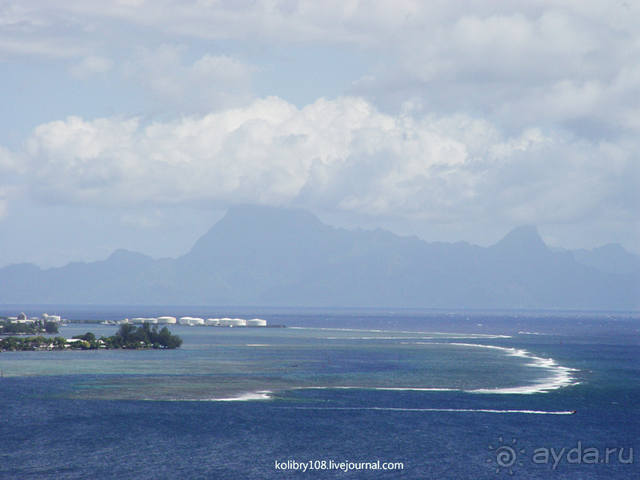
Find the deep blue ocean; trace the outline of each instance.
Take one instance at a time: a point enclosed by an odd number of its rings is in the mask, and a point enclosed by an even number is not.
[[[171,307],[13,307],[0,309],[0,315],[58,313],[75,321],[117,320],[125,317],[161,315],[260,318],[288,327],[260,329],[170,326],[185,341],[180,349],[171,351],[0,352],[0,479],[240,479],[287,478],[484,479],[507,478],[542,479],[640,479],[640,317],[627,313],[479,312],[235,309]],[[117,326],[73,322],[59,332],[67,337],[91,330],[98,335],[113,335]],[[386,462],[399,463],[394,470],[373,470]]]

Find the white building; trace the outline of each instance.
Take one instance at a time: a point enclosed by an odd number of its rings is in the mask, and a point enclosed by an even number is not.
[[[195,326],[200,326],[205,324],[204,318],[196,317],[185,316],[179,318],[178,323],[182,325]]]
[[[230,327],[243,327],[247,325],[246,320],[237,318],[224,318],[220,320],[219,326]]]
[[[255,318],[254,319],[250,319],[246,321],[246,326],[249,327],[266,327],[267,325],[267,321],[263,319]]]
[[[162,316],[157,318],[157,323],[160,324],[176,324],[176,318],[171,316]]]
[[[157,318],[151,317],[136,317],[130,319],[129,323],[135,324],[139,324],[148,323],[153,324],[157,323]]]

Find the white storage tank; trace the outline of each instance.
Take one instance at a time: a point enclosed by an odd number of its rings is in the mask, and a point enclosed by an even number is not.
[[[171,316],[161,316],[157,318],[157,323],[160,324],[176,324],[176,318]]]
[[[242,327],[246,326],[246,320],[237,318],[225,318],[220,320],[220,326],[235,327]]]
[[[251,327],[266,327],[267,325],[267,321],[263,319],[255,318],[254,319],[250,319],[246,321],[246,326]]]
[[[130,323],[136,324],[140,324],[147,323],[153,324],[157,323],[157,319],[154,317],[136,317],[130,319]]]
[[[198,326],[206,324],[205,323],[203,318],[186,316],[185,317],[181,317],[178,322],[182,325],[194,326]]]

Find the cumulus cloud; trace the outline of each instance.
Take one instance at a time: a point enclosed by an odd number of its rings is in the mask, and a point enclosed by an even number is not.
[[[529,128],[507,138],[490,122],[462,115],[444,117],[406,113],[387,115],[362,98],[321,99],[301,109],[281,99],[272,97],[255,101],[247,106],[165,122],[144,123],[138,118],[105,118],[90,120],[74,117],[38,126],[29,140],[27,150],[35,178],[32,192],[54,202],[106,205],[157,205],[202,204],[223,206],[239,202],[275,205],[302,205],[313,208],[381,215],[396,215],[449,222],[467,218],[502,218],[511,223],[567,223],[588,215],[605,216],[614,211],[637,223],[631,188],[640,178],[634,155],[635,144],[624,146],[602,142],[589,142]]]
[[[387,54],[392,63],[384,63],[354,84],[353,91],[391,109],[408,98],[419,97],[427,110],[442,112],[476,112],[507,128],[524,128],[532,124],[569,129],[575,134],[604,137],[612,132],[618,134],[639,133],[630,111],[639,107],[640,83],[628,80],[635,77],[635,59],[640,53],[639,8],[595,2],[566,3],[562,5],[527,2],[483,2],[463,11],[461,5],[455,4],[431,18],[412,19],[398,37],[402,40],[389,43]],[[585,132],[584,123],[597,125]],[[628,18],[636,18],[635,24]]]
[[[25,159],[11,151],[0,145],[0,221],[6,216],[10,201],[20,194],[21,176],[28,172],[28,167],[25,162]]]
[[[25,2],[1,2],[0,7],[0,58],[16,56],[37,56],[53,58],[71,58],[87,52],[87,46],[82,42],[74,41],[73,35],[58,28],[57,24],[64,24],[69,28],[69,23],[66,19],[71,20],[72,16],[67,12],[61,11],[43,3],[38,2],[29,4]]]
[[[124,74],[139,83],[155,97],[163,101],[167,110],[169,103],[182,111],[208,111],[213,108],[225,107],[248,100],[251,78],[256,68],[230,56],[206,54],[192,62],[184,62],[184,48],[172,45],[164,45],[154,49],[140,48],[124,66]]]
[[[213,204],[221,207],[238,202],[299,205],[317,209],[425,219],[440,222],[474,222],[491,217],[503,225],[589,222],[606,231],[615,222],[619,231],[639,228],[638,199],[640,135],[640,6],[632,2],[492,0],[473,2],[263,0],[253,2],[190,0],[91,2],[34,0],[0,6],[0,59],[35,55],[49,57],[80,79],[108,72],[111,94],[125,99],[123,105],[96,111],[91,104],[75,116],[37,126],[19,155],[0,150],[0,171],[15,174],[18,164],[32,193],[51,202],[93,205]],[[338,48],[343,62],[353,61],[353,72],[331,76],[340,66],[331,62]],[[268,96],[279,83],[285,98],[254,98],[254,89]],[[126,99],[142,94],[153,100],[150,110]],[[118,112],[124,115],[89,119],[85,111]],[[324,85],[312,75],[323,69],[336,84]],[[347,93],[334,101],[316,97],[338,92]],[[153,114],[135,118],[124,108]]]
[[[16,154],[10,151],[1,145],[0,146],[0,173],[4,174],[15,173],[20,173],[23,169],[24,166],[21,164],[20,160]]]
[[[89,2],[36,0],[0,8],[0,49],[21,54],[32,52],[53,56],[62,54],[91,58],[86,48],[106,49],[123,36],[123,48],[152,32],[160,38],[231,41],[253,51],[267,45],[318,45],[351,50],[354,56],[374,54],[379,63],[372,62],[363,79],[354,81],[352,95],[364,96],[387,111],[398,111],[401,104],[412,97],[420,98],[427,110],[446,115],[461,112],[487,116],[504,128],[523,129],[533,124],[568,128],[575,134],[603,137],[621,131],[637,135],[640,86],[636,65],[640,50],[640,6],[632,2],[613,3],[602,0],[557,2],[505,1],[493,0],[478,2],[358,1],[268,0],[248,2],[184,0]],[[208,108],[240,104],[230,100],[245,95],[252,69],[233,57],[220,54],[185,63],[175,46],[141,48],[128,65],[129,74],[165,101],[183,106],[183,111],[204,111]],[[193,109],[205,103],[205,110]],[[77,51],[80,44],[86,51]]]

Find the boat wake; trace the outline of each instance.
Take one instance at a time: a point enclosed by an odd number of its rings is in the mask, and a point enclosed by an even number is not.
[[[204,401],[230,402],[253,401],[260,400],[271,400],[273,392],[266,390],[262,391],[251,392],[240,394],[236,396],[223,398],[209,398]]]
[[[312,410],[316,411],[320,410],[335,411],[379,411],[402,412],[426,412],[449,413],[475,413],[498,414],[525,414],[548,415],[571,415],[577,413],[574,411],[553,411],[535,410],[513,409],[479,409],[457,408],[410,408],[388,407],[313,407],[291,406],[289,407],[280,407],[278,408],[304,410]]]

